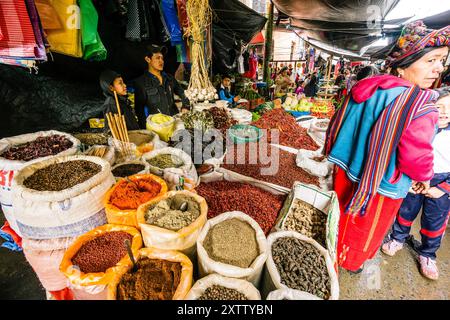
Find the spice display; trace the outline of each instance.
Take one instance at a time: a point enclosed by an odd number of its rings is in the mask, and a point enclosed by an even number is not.
[[[119,166],[112,170],[113,175],[116,177],[125,177],[133,175],[138,173],[145,169],[145,166],[142,164],[129,163],[131,164],[124,164]]]
[[[55,155],[68,149],[73,146],[73,142],[68,139],[64,136],[60,135],[50,135],[52,136],[39,137],[35,140],[21,145],[11,147],[3,152],[0,157],[10,160],[17,160],[28,161],[39,158],[49,156]]]
[[[143,258],[137,261],[137,271],[133,272],[131,270],[123,275],[117,287],[117,300],[171,300],[179,284],[181,276],[181,263],[163,260]]]
[[[217,285],[213,285],[205,290],[203,294],[197,299],[200,300],[248,300],[246,296],[240,292],[234,289],[227,288],[223,286]]]
[[[59,191],[67,189],[84,182],[92,177],[101,171],[101,166],[93,162],[84,160],[74,160],[50,165],[35,172],[24,181],[24,186],[30,189],[41,191]]]
[[[226,130],[235,124],[237,124],[237,121],[231,118],[226,109],[217,107],[214,107],[204,111],[205,112],[210,113],[213,119],[214,124],[214,128],[219,129],[224,136],[226,134]]]
[[[319,242],[322,246],[326,246],[326,229],[327,215],[310,204],[299,199],[295,199],[292,207],[284,223],[284,229],[296,231]]]
[[[293,117],[281,109],[275,109],[266,113],[257,121],[252,123],[253,125],[262,129],[279,129],[279,144],[297,149],[316,150],[320,148],[307,133],[307,130],[298,125]],[[269,144],[271,141],[271,137],[269,133],[268,140]]]
[[[173,168],[177,168],[183,166],[183,161],[178,157],[174,155],[170,154],[160,154],[146,161],[153,166],[162,169]]]
[[[183,121],[185,128],[186,129],[195,129],[205,131],[214,127],[214,120],[211,114],[207,112],[204,112],[196,111],[194,112],[189,112],[185,113],[181,116],[181,120]]]
[[[314,246],[299,239],[291,237],[278,238],[272,245],[272,252],[273,260],[280,275],[282,284],[284,284],[290,288],[307,292],[317,296],[323,299],[328,299],[330,296],[331,284],[325,259],[318,250]]]
[[[190,130],[179,130],[173,135],[169,143],[169,146],[175,148],[180,149],[190,155],[195,165],[196,164],[201,164],[205,161],[212,158],[222,158],[226,151],[226,139],[218,130],[212,129],[205,131],[188,129]],[[188,142],[184,140],[188,138]]]
[[[73,266],[78,266],[83,273],[93,273],[104,272],[108,269],[116,265],[127,253],[124,242],[127,238],[130,242],[132,239],[132,235],[123,231],[113,231],[99,236],[89,241],[83,245],[72,259]]]
[[[119,182],[119,184],[111,195],[110,199],[110,203],[118,208],[122,210],[133,210],[138,208],[142,204],[149,201],[153,198],[158,195],[162,187],[158,182],[150,178],[148,179],[137,179],[130,177],[131,182],[124,180]]]
[[[78,133],[73,136],[80,140],[81,143],[91,146],[94,145],[107,145],[108,143],[108,136],[104,133]]]
[[[208,218],[212,218],[224,212],[233,211],[241,211],[253,218],[258,223],[265,234],[269,233],[275,223],[279,213],[283,205],[286,196],[282,195],[276,195],[257,187],[245,183],[222,181],[215,181],[217,182],[202,183],[196,188],[197,192],[200,196],[204,197],[208,205]]]
[[[200,206],[193,198],[183,195],[176,195],[174,196],[160,201],[154,206],[148,210],[145,216],[147,224],[154,225],[166,229],[177,231],[189,225],[197,219],[200,214]],[[182,207],[186,205],[186,209]]]
[[[136,144],[134,145],[139,146],[143,144],[148,143],[152,141],[153,137],[152,135],[140,132],[137,132],[129,131],[128,134],[130,142]]]
[[[296,161],[296,154],[290,153],[267,145],[259,146],[257,142],[253,143],[247,143],[245,146],[245,153],[238,152],[236,146],[228,146],[228,151],[224,161],[223,168],[227,169],[252,178],[282,186],[291,189],[295,180],[306,184],[311,184],[319,187],[319,178],[310,174],[297,166]],[[250,164],[251,155],[252,150],[263,150],[263,154],[270,159],[270,164],[261,164],[260,153],[259,151],[256,155],[257,164]],[[272,166],[275,168],[273,174],[267,175],[263,175],[260,170],[263,168],[268,168]],[[271,158],[273,152],[278,152],[279,156],[274,159]],[[274,167],[273,162],[278,162],[278,167]],[[234,159],[228,159],[232,154],[234,154]],[[246,162],[243,164],[239,163]],[[232,150],[231,148],[236,148]]]
[[[256,233],[249,223],[235,218],[226,220],[215,225],[209,230],[203,242],[203,246],[211,259],[220,262],[243,268],[248,268],[259,254],[259,247],[256,238]]]

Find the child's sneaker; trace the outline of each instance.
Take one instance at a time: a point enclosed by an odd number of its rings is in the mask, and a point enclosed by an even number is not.
[[[419,255],[420,270],[423,276],[429,279],[433,280],[437,280],[439,276],[439,272],[437,266],[436,261],[430,258]]]
[[[390,256],[394,256],[397,252],[403,248],[403,243],[396,241],[398,240],[393,239],[389,241],[382,245],[381,250],[384,253]]]

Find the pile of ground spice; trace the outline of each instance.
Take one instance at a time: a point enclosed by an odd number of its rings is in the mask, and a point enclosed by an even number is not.
[[[104,272],[108,269],[116,265],[127,253],[124,242],[127,238],[130,242],[132,239],[132,235],[126,232],[120,231],[112,231],[95,238],[85,243],[79,250],[72,259],[72,264],[79,267],[83,273],[91,273]]]
[[[210,229],[204,240],[203,245],[208,255],[212,260],[232,265],[243,268],[248,268],[259,254],[259,247],[256,238],[256,233],[250,224],[236,218],[226,220],[215,225]]]
[[[173,262],[155,259],[144,258],[137,261],[137,271],[135,272],[130,271],[123,275],[117,287],[117,300],[171,300],[180,282],[181,274],[181,264],[177,262]]]
[[[155,197],[160,193],[162,187],[160,183],[150,178],[146,179],[142,178],[138,179],[134,178],[130,178],[131,182],[124,180],[122,180],[116,188],[111,195],[110,199],[110,203],[115,206],[121,210],[133,210],[138,208],[142,204],[149,201]]]

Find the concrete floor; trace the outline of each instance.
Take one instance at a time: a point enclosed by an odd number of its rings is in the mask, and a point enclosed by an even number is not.
[[[351,274],[344,270],[340,271],[339,279],[340,287],[340,299],[390,299],[437,299],[446,300],[450,298],[449,290],[450,284],[450,238],[445,237],[438,253],[438,265],[440,269],[440,279],[436,281],[427,280],[420,275],[417,262],[417,256],[411,247],[407,246],[394,257],[388,257],[380,253],[372,260],[366,263],[364,271],[356,275]],[[0,299],[27,299],[38,300],[46,298],[45,291],[32,269],[25,259],[22,252],[13,252],[4,248],[0,248]],[[420,240],[417,222],[413,227],[413,235]],[[0,225],[3,225],[3,215],[0,213]]]

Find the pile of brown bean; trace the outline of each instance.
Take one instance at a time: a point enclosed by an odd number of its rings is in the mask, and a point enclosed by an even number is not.
[[[265,234],[267,235],[274,225],[285,200],[286,196],[282,195],[276,195],[257,187],[245,183],[222,181],[207,183],[201,183],[196,189],[197,193],[205,199],[208,205],[208,219],[212,218],[222,213],[230,211],[240,211],[252,217],[260,226]]]
[[[262,164],[258,155],[257,164],[250,164],[250,154],[251,150],[258,150],[259,144],[255,149],[251,149],[252,143],[247,143],[245,152],[244,154],[237,152],[238,149],[233,151],[234,155],[234,159],[230,159],[232,153],[231,148],[237,148],[236,145],[232,146],[228,146],[228,150],[222,167],[224,168],[255,179],[271,183],[291,189],[295,181],[298,181],[306,184],[310,184],[320,187],[318,177],[312,175],[297,166],[296,161],[296,154],[290,153],[279,149],[275,150],[275,148],[268,145],[263,145],[263,150],[267,150],[267,157],[271,158],[272,152],[278,152],[278,159],[273,161],[278,161],[278,169],[271,175],[261,175],[261,169],[263,168],[270,167],[270,164]],[[242,161],[238,157],[245,159],[245,163],[241,165]]]
[[[97,237],[85,243],[79,250],[72,259],[73,266],[78,266],[82,272],[87,273],[105,272],[109,268],[115,266],[127,253],[126,248],[123,241],[127,239],[130,241],[132,240],[132,235],[126,232],[120,231],[112,231]]]
[[[84,160],[74,160],[50,165],[35,172],[24,181],[24,186],[31,189],[39,191],[59,191],[70,188],[86,181],[101,171],[101,166],[93,162]]]
[[[296,231],[315,240],[324,247],[326,247],[326,229],[327,215],[313,206],[299,199],[295,199],[291,209],[286,218],[283,229]]]
[[[248,300],[246,296],[240,292],[234,289],[227,288],[219,285],[213,285],[205,290],[203,294],[197,299],[200,300]]]
[[[10,160],[19,160],[28,161],[39,158],[49,156],[55,155],[68,149],[73,146],[73,142],[68,139],[64,136],[60,135],[50,135],[52,136],[39,137],[35,140],[18,146],[11,147],[0,155],[0,157]]]
[[[318,250],[313,245],[292,237],[286,237],[282,238],[278,238],[271,247],[273,260],[280,275],[282,284],[284,284],[290,288],[307,292],[317,296],[323,299],[328,299],[330,296],[331,284],[325,259]]]

